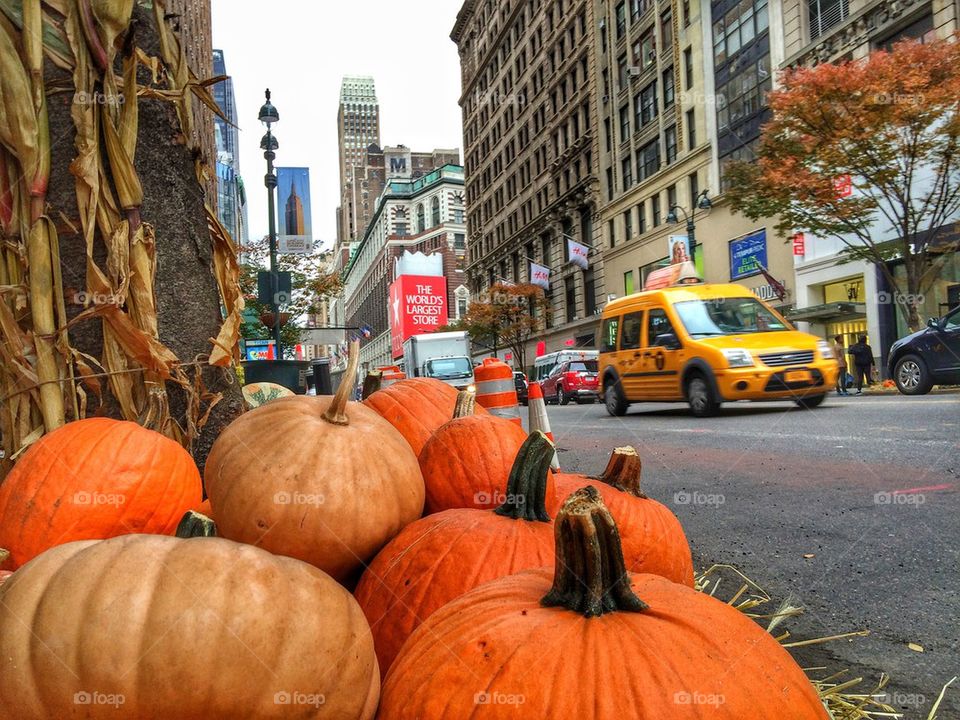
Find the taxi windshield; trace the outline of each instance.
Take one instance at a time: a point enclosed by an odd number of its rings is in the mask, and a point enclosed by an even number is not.
[[[729,297],[727,298],[699,299],[674,303],[674,307],[689,335],[693,337],[706,337],[792,330],[792,328],[757,300],[749,297]]]

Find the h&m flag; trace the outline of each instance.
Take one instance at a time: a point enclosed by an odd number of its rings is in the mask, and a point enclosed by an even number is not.
[[[545,290],[549,290],[549,282],[550,270],[548,267],[540,265],[534,262],[530,262],[530,280],[531,284],[539,286]]]
[[[567,238],[569,261],[585,270],[589,268],[588,254],[589,250],[587,246],[568,238]]]
[[[783,301],[787,292],[786,287],[772,275],[764,265],[758,263],[762,274],[781,302]]]

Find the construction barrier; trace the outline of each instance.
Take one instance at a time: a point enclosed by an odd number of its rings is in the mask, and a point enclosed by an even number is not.
[[[528,386],[529,432],[541,431],[555,444],[554,436],[551,430],[546,405],[540,384],[532,381]],[[558,456],[555,450],[551,466],[555,471],[560,469]]]
[[[381,377],[380,388],[383,389],[400,380],[406,379],[406,375],[396,366],[386,366],[377,368],[381,373]]]
[[[513,371],[510,366],[495,358],[486,358],[483,363],[475,369],[475,379],[477,403],[488,410],[493,415],[521,424],[520,412]]]

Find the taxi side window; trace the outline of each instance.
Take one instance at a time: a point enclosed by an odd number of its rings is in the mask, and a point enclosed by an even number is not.
[[[612,352],[616,350],[617,338],[620,322],[620,317],[612,317],[604,320],[601,332],[600,352]]]
[[[635,349],[640,348],[642,323],[642,312],[626,314],[623,319],[623,327],[621,336],[620,349]]]
[[[651,309],[648,314],[647,341],[647,347],[655,346],[656,338],[660,335],[668,333],[675,334],[671,322],[663,309]]]

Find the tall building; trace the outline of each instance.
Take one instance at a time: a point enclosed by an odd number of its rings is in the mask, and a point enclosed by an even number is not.
[[[960,4],[955,0],[918,0],[900,3],[883,0],[782,0],[782,36],[785,49],[779,65],[784,67],[811,66],[821,63],[863,58],[876,49],[889,49],[897,40],[910,39],[921,42],[947,37],[960,27]],[[840,240],[807,235],[804,255],[796,258],[797,307],[791,318],[810,331],[825,336],[844,335],[848,345],[858,334],[866,334],[878,357],[878,367],[884,368],[883,361],[893,341],[908,333],[906,323],[892,301],[892,295],[884,277],[877,267],[864,261],[847,261]],[[931,292],[924,297],[921,317],[944,315],[948,307],[960,306],[960,254],[954,253],[942,270]],[[889,223],[878,223],[876,240],[895,240],[897,235],[885,227]],[[960,216],[944,217],[944,224],[953,226],[951,239],[960,234]],[[902,261],[893,260],[889,264],[895,277],[906,278]]]
[[[446,165],[415,179],[411,177],[391,180],[376,200],[374,213],[344,272],[344,324],[350,327],[370,326],[373,336],[361,347],[361,364],[367,369],[394,364],[391,342],[391,319],[389,289],[395,279],[396,263],[405,253],[422,253],[440,258],[448,317],[440,318],[437,327],[457,318],[466,311],[469,297],[465,271],[465,257],[467,248],[463,167],[457,165]],[[339,359],[344,360],[342,347]]]
[[[342,79],[338,118],[339,164],[340,182],[340,205],[337,211],[337,249],[341,266],[348,261],[351,246],[362,234],[365,229],[357,226],[354,203],[354,167],[363,164],[367,149],[372,145],[380,146],[380,118],[374,78],[368,77],[347,76]]]
[[[232,78],[228,77],[211,88],[212,95],[226,119],[214,114],[213,119],[217,147],[216,166],[218,203],[217,208],[219,219],[230,232],[235,241],[242,244],[247,242],[247,210],[245,189],[240,171],[238,116]],[[215,76],[228,76],[223,50],[213,49],[213,72]]]
[[[297,192],[295,181],[292,179],[290,191],[285,207],[285,225],[286,233],[290,235],[302,235],[306,234],[303,203]]]

